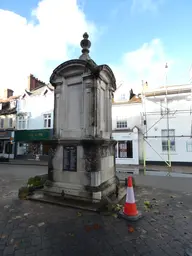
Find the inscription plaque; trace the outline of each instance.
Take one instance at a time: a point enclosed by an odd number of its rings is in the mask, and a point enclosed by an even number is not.
[[[63,149],[63,170],[66,171],[76,171],[77,167],[77,147],[75,146],[65,146]]]

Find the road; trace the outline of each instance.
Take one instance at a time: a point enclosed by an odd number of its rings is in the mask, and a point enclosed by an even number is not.
[[[145,175],[147,176],[141,175],[134,175],[136,183],[136,185],[141,186],[146,186],[173,191],[184,192],[192,192],[192,175],[190,178],[186,176],[187,177],[177,177],[167,176]],[[130,174],[124,173],[117,173],[117,175],[121,181],[125,180]]]
[[[32,177],[39,174],[43,174],[47,172],[47,167],[45,166],[39,166],[41,167],[33,166],[25,166],[1,164],[0,167],[0,198],[5,199],[10,198],[17,197],[18,191],[18,190],[22,185],[26,185],[26,182],[29,177]]]
[[[17,196],[18,188],[25,184],[28,178],[35,175],[47,173],[47,166],[22,165],[12,165],[4,164],[6,165],[0,164],[0,193],[1,191],[0,197],[8,197],[8,196],[12,197],[13,195]],[[192,192],[192,178],[184,177],[160,176],[156,176],[154,172],[154,175],[134,175],[137,185],[141,186],[145,186],[154,187],[161,189],[166,189],[174,191]],[[122,181],[131,174],[123,173],[118,173],[117,171],[117,175]]]
[[[0,165],[0,256],[61,256],[65,255],[76,256],[87,256],[91,255],[96,256],[124,256],[128,255],[133,256],[163,256],[184,255],[184,250],[190,246],[192,239],[192,203],[191,199],[192,193],[186,192],[172,192],[153,187],[153,188],[140,186],[135,188],[135,195],[138,209],[142,212],[144,218],[135,223],[130,223],[118,218],[112,214],[107,215],[84,211],[79,211],[76,209],[64,208],[48,204],[36,203],[31,201],[21,200],[17,198],[17,189],[24,184],[29,177],[41,174],[46,173],[48,167],[26,166],[18,166]],[[146,183],[154,184],[158,185],[161,178],[167,178],[165,177],[149,177],[144,177]],[[151,207],[146,209],[145,204],[146,199],[150,203]],[[170,183],[171,178],[167,177],[168,182]],[[136,178],[138,183],[139,176]]]

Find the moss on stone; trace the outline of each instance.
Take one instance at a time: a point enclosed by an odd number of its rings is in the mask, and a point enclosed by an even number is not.
[[[22,187],[19,189],[18,196],[19,198],[24,200],[27,199],[27,195],[28,196],[30,192],[28,187]]]
[[[38,176],[34,176],[36,177],[32,177],[28,179],[27,185],[31,187],[36,187],[43,186],[45,182],[46,181],[42,178],[44,177]]]

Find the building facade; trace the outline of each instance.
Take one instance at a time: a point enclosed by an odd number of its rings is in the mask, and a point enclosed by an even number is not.
[[[2,97],[0,100],[0,158],[14,158],[15,146],[14,140],[16,123],[16,114],[17,96],[13,96],[13,91],[10,89],[5,89]]]
[[[140,131],[141,123],[140,115],[142,108],[141,104],[141,100],[138,96],[134,96],[129,100],[122,100],[118,102],[114,102],[112,108],[112,124],[113,130],[112,137],[117,141],[116,148],[116,165],[139,165],[139,160],[140,152],[139,143],[141,135]]]
[[[50,146],[50,142],[53,133],[54,95],[53,87],[51,85],[47,85],[36,78],[30,74],[29,81],[29,86],[19,98],[17,104],[17,130],[15,133],[16,153],[16,157],[19,158],[34,159],[38,155],[42,159],[47,159],[48,153]]]
[[[170,86],[166,88],[161,88],[153,90],[146,90],[143,97],[143,104],[142,119],[144,138],[144,154],[146,157],[146,162],[150,163],[179,164],[184,164],[191,165],[192,161],[192,89],[192,85],[182,85],[178,86]]]

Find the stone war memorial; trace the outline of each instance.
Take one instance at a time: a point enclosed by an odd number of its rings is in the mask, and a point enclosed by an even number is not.
[[[49,185],[45,185],[44,192],[45,196],[61,196],[66,199],[73,199],[81,201],[86,201],[90,203],[98,203],[116,191],[117,181],[115,171],[115,146],[116,142],[112,139],[112,102],[113,94],[116,89],[116,81],[113,73],[109,66],[105,65],[98,65],[89,57],[89,49],[91,45],[88,34],[85,33],[80,44],[82,48],[82,53],[79,59],[73,59],[65,62],[58,66],[53,72],[50,78],[50,83],[55,87],[54,134],[54,140],[55,148],[49,163]]]

